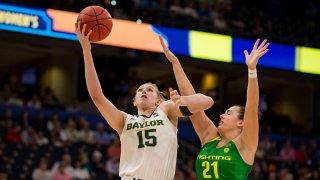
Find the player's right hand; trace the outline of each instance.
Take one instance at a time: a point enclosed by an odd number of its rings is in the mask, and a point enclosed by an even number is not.
[[[259,46],[259,43],[260,39],[257,39],[254,45],[250,54],[249,54],[247,50],[244,51],[245,56],[246,60],[246,63],[249,69],[256,69],[257,64],[260,58],[264,55],[270,50],[268,49],[269,43],[267,43],[267,40],[264,40]]]
[[[84,51],[85,50],[91,50],[91,45],[89,39],[90,36],[92,32],[92,31],[91,29],[87,35],[85,35],[86,24],[84,24],[82,29],[81,31],[80,22],[78,22],[77,24],[76,22],[75,28],[75,32],[81,45]]]

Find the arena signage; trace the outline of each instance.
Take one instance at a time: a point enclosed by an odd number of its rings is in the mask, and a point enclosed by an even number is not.
[[[44,36],[59,38],[76,40],[76,36],[72,33],[55,31],[52,26],[54,23],[52,18],[50,17],[45,9],[32,8],[28,7],[18,6],[0,3],[0,29],[17,32],[37,35]]]
[[[7,11],[0,10],[0,23],[6,25],[11,25],[15,26],[28,28],[37,29],[40,27],[39,24],[39,16],[35,15],[31,15],[20,13],[11,12]]]
[[[137,24],[136,22],[117,19],[113,19],[113,28],[109,36],[98,44],[114,46],[154,52],[162,52],[162,48],[159,42],[158,33],[164,37],[172,52],[178,55],[188,56],[197,59],[225,62],[226,63],[244,63],[244,58],[243,51],[251,48],[255,40],[253,39],[244,39],[225,35],[189,30],[178,29],[151,25],[153,24],[141,23]],[[64,11],[51,9],[44,9],[13,5],[5,3],[0,3],[0,30],[4,30],[50,37],[71,40],[77,40],[74,30],[74,25],[77,19],[78,13]],[[292,46],[270,42],[270,52],[259,62],[258,66],[287,70],[316,74],[320,74],[320,49],[297,46]]]

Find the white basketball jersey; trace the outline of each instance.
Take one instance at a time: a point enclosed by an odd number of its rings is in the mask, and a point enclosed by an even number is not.
[[[121,153],[119,174],[122,180],[127,179],[134,180],[132,178],[146,180],[172,180],[175,174],[177,153],[177,129],[168,118],[164,112],[158,107],[150,117],[140,115],[133,116],[128,114],[123,131],[120,136],[121,144]]]

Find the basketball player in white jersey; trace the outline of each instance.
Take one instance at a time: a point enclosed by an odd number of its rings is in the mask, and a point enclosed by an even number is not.
[[[187,106],[191,113],[195,113],[210,108],[213,104],[213,100],[209,97],[202,94],[196,94],[189,96],[179,96],[176,91],[170,90],[170,94],[172,99],[178,100],[178,107],[172,100],[163,101],[156,85],[151,83],[146,83],[140,86],[136,92],[134,103],[138,110],[138,115],[133,116],[117,109],[104,95],[95,69],[91,52],[91,45],[88,39],[91,33],[91,30],[86,36],[84,32],[85,24],[81,31],[79,23],[75,31],[83,50],[85,69],[85,77],[88,90],[91,97],[95,105],[111,127],[116,130],[120,137],[121,143],[121,153],[119,174],[122,180],[172,180],[175,174],[177,153],[177,125],[178,117],[182,115],[179,109],[179,106]]]

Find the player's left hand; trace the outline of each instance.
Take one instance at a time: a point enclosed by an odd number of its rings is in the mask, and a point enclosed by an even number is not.
[[[167,59],[172,63],[177,62],[179,61],[177,57],[170,51],[168,47],[164,41],[163,37],[160,35],[159,34],[159,39],[161,44],[163,48],[163,51]]]
[[[169,88],[170,96],[170,98],[175,104],[176,109],[180,109],[179,108],[181,104],[181,97],[177,91],[178,90],[174,90],[171,88]]]
[[[258,61],[260,58],[261,57],[269,51],[269,49],[267,49],[269,45],[269,43],[265,43],[268,41],[266,40],[264,40],[259,46],[259,43],[260,39],[257,39],[250,54],[249,54],[247,50],[244,51],[245,56],[246,60],[246,63],[248,67],[248,69],[256,69],[256,68]]]

